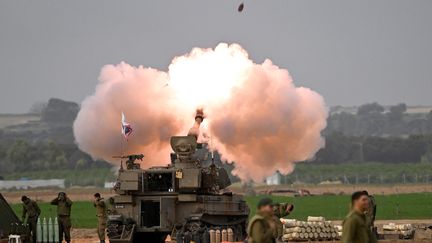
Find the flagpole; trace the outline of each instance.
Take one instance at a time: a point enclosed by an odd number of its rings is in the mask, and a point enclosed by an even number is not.
[[[120,138],[121,137],[120,141],[122,141],[120,143],[121,147],[120,145],[121,151],[121,153],[120,151],[122,158],[124,154],[123,153],[123,137],[121,134]]]
[[[120,149],[121,165],[120,169],[123,170],[123,133],[121,133],[120,136]],[[122,116],[123,118],[123,114],[122,112]],[[122,130],[123,132],[123,127]]]
[[[126,138],[126,145],[128,141],[128,136],[132,133],[132,129],[130,125],[126,121],[124,113],[122,111],[122,118],[121,116],[122,126],[122,135],[120,147],[121,147],[121,157],[125,156],[124,155],[123,140],[123,136],[125,140]],[[123,166],[122,163],[122,159],[121,162],[121,166]]]
[[[122,134],[120,137],[120,159],[121,161],[120,170],[123,170],[123,147]]]

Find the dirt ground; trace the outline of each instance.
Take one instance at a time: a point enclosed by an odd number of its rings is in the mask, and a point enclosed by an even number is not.
[[[294,185],[290,186],[284,185],[272,186],[258,185],[254,187],[255,191],[261,193],[276,189],[305,189],[316,195],[329,194],[336,194],[334,195],[343,194],[350,195],[352,192],[360,190],[366,190],[372,194],[388,195],[389,194],[432,192],[432,186],[429,184],[422,184],[378,185],[310,185],[304,184],[306,185]],[[57,189],[43,189],[41,190],[15,191],[2,191],[1,193],[7,198],[9,203],[20,203],[20,199],[22,195],[26,195],[38,201],[47,202],[55,198],[59,190]],[[72,200],[77,201],[92,200],[94,192],[99,192],[107,198],[115,193],[111,190],[107,189],[94,188],[90,187],[91,188],[71,188],[64,190]],[[230,189],[236,193],[244,194],[243,188],[235,183]]]
[[[80,243],[93,243],[99,242],[96,235],[96,229],[72,229],[72,238],[75,239],[71,242]],[[432,230],[428,229],[427,230],[423,229],[416,229],[415,240],[380,240],[380,243],[432,243]],[[391,222],[398,224],[413,224],[413,226],[428,226],[432,225],[432,219],[430,220],[380,220],[376,221],[376,224],[380,230],[383,224],[387,224]],[[333,242],[335,243],[340,241],[320,241],[320,243],[328,243]],[[341,221],[334,221],[335,224],[341,224]]]
[[[100,242],[97,236],[97,232],[96,229],[72,229],[71,233],[72,243],[98,243]]]
[[[304,189],[308,190],[313,194],[348,194],[358,190],[367,190],[373,194],[394,194],[403,193],[426,192],[432,192],[432,186],[419,184],[417,185],[388,185],[384,186],[380,185],[305,185],[283,186],[258,186],[255,188],[257,192],[263,192],[274,189]],[[26,195],[38,201],[46,202],[52,200],[57,194],[59,190],[47,189],[42,190],[36,190],[7,192],[3,191],[2,193],[7,199],[9,203],[20,203],[20,199],[22,195]],[[115,193],[112,190],[95,188],[71,188],[64,190],[72,200],[77,201],[92,200],[94,192],[100,192],[106,198]],[[99,242],[95,229],[72,229],[72,243],[95,243]],[[385,240],[379,242],[381,243],[432,243],[432,230],[422,230],[420,229],[416,231],[416,240]],[[391,222],[399,224],[404,224],[409,223],[418,226],[432,226],[432,219],[428,220],[379,220],[375,223],[380,227]],[[239,187],[234,186],[232,190],[238,193],[244,193]],[[335,221],[336,225],[342,223]],[[325,243],[323,240],[319,243]],[[336,243],[337,241],[329,241]]]

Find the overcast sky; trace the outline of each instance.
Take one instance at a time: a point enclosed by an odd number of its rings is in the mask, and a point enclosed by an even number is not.
[[[219,42],[238,43],[246,49],[255,62],[260,63],[267,57],[277,65],[289,69],[297,86],[310,87],[323,95],[328,105],[355,105],[375,101],[385,104],[405,102],[411,105],[432,105],[432,0],[382,0],[378,1],[320,0],[290,0],[270,1],[246,0],[243,13],[236,12],[240,0],[197,1],[43,1],[16,1],[0,0],[0,113],[17,113],[27,111],[32,103],[54,97],[80,102],[94,91],[100,69],[105,64],[114,64],[123,61],[135,65],[149,66],[165,70],[173,57],[187,52],[194,47],[215,47]]]

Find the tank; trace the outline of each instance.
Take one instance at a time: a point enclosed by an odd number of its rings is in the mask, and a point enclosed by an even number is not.
[[[195,118],[195,123],[187,136],[172,136],[170,142],[173,152],[170,156],[172,162],[166,166],[143,169],[134,161],[143,159],[144,155],[133,155],[121,156],[127,158],[126,168],[120,167],[116,184],[114,188],[116,195],[109,200],[109,204],[107,228],[110,242],[164,242],[167,238],[174,242],[188,242],[192,239],[196,243],[205,243],[210,242],[210,231],[229,232],[234,241],[243,241],[246,237],[246,231],[249,209],[243,197],[232,193],[227,188],[231,183],[227,171],[215,163],[213,154],[209,150],[207,144],[197,143],[199,126],[205,117],[199,109]]]

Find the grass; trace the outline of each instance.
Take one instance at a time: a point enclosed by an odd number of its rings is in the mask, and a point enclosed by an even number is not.
[[[376,200],[378,205],[377,214],[377,219],[432,219],[432,193],[412,193],[410,194],[388,195],[377,195]],[[322,216],[332,220],[342,220],[348,211],[349,205],[349,196],[333,196],[331,195],[327,196],[296,197],[272,196],[274,202],[287,202],[295,204],[295,210],[289,217],[304,220],[309,216]],[[95,210],[91,202],[87,201],[81,201],[79,202],[74,202],[72,209],[72,223],[74,228],[95,228],[97,224],[95,214]],[[42,217],[56,217],[56,207],[52,206],[47,203],[39,203],[42,213]],[[258,200],[265,196],[247,196],[246,200],[251,210],[251,215],[254,214]],[[11,206],[19,217],[22,212],[22,208],[20,204],[15,204]]]
[[[377,219],[381,219],[385,220],[392,219],[432,219],[432,193],[411,193],[409,194],[387,195],[379,195],[375,196],[377,204]],[[331,220],[342,220],[349,210],[349,196],[343,195],[321,195],[323,196],[300,197],[271,196],[275,202],[288,202],[295,205],[295,210],[289,217],[304,220],[309,216],[323,216]],[[254,213],[258,200],[264,196],[257,196],[255,197],[245,197],[251,209],[252,213]]]
[[[71,216],[72,214],[71,220],[74,228],[96,228],[97,224],[96,214],[95,209],[92,202],[88,201],[76,201],[78,202],[73,202]],[[57,216],[56,206],[52,205],[48,203],[39,203],[39,206],[42,212],[41,214],[41,218],[53,218]],[[12,207],[18,217],[21,218],[22,212],[22,204],[13,204]]]

